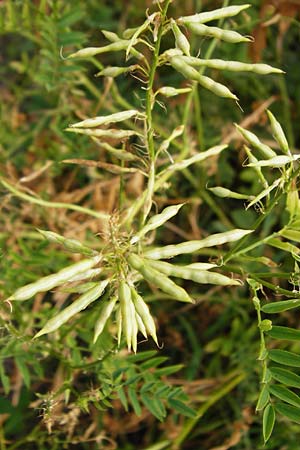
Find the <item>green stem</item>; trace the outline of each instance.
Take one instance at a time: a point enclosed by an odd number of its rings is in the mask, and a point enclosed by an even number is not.
[[[217,390],[210,395],[208,400],[203,404],[198,409],[196,417],[188,420],[184,425],[182,430],[179,435],[175,440],[172,449],[175,450],[179,450],[181,447],[181,445],[190,434],[207,410],[236,387],[246,377],[246,373],[240,373],[230,381],[226,380],[226,382]]]
[[[159,56],[161,41],[167,10],[171,0],[167,0],[162,10],[160,20],[160,24],[155,44],[153,57],[148,80],[146,98],[146,142],[150,163],[147,192],[146,190],[146,197],[142,220],[141,221],[141,226],[143,225],[151,209],[154,190],[155,170],[155,149],[154,140],[153,117],[152,113],[155,101],[153,90],[154,81],[157,67],[159,62]]]
[[[37,204],[41,206],[53,208],[58,208],[74,210],[100,219],[108,220],[110,216],[103,212],[97,212],[88,208],[82,207],[81,206],[67,203],[57,202],[52,202],[41,199],[24,193],[12,186],[4,180],[0,178],[0,182],[5,187],[13,194],[18,197],[29,202]]]

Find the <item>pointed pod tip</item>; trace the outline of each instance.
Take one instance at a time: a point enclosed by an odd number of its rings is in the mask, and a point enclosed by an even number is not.
[[[41,330],[37,333],[34,335],[32,339],[35,339],[47,333],[47,331],[46,333],[43,329]]]

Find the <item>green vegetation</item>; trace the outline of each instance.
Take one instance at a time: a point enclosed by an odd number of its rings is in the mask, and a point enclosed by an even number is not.
[[[126,8],[121,0],[107,7],[94,0],[79,5],[63,0],[7,1],[0,5],[1,36],[3,52],[0,166],[1,211],[0,222],[1,265],[0,402],[0,449],[150,449],[298,449],[300,413],[300,331],[296,313],[300,305],[299,277],[300,201],[297,188],[300,170],[296,135],[298,88],[291,88],[297,79],[297,58],[293,55],[299,33],[298,8],[261,7],[259,3],[193,1],[189,6],[170,0],[154,2],[149,9],[134,0]]]

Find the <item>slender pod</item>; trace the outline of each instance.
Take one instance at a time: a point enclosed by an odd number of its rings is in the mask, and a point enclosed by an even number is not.
[[[186,27],[193,33],[200,36],[209,37],[221,40],[226,42],[233,43],[250,42],[253,40],[249,38],[244,36],[243,36],[237,32],[230,30],[226,30],[216,27],[207,26],[203,24],[192,22],[185,22]]]
[[[280,147],[283,152],[288,155],[291,156],[291,154],[287,140],[282,128],[280,124],[271,112],[271,111],[267,110],[267,114],[270,122],[273,135]]]
[[[210,272],[193,268],[186,266],[178,266],[165,262],[153,260],[148,259],[146,263],[158,271],[163,273],[168,276],[176,277],[194,281],[194,282],[202,284],[210,284],[226,286],[231,285],[240,285],[240,282],[218,273]]]
[[[54,288],[69,281],[73,281],[74,277],[82,273],[86,273],[89,269],[93,268],[96,264],[100,262],[102,258],[102,255],[97,255],[91,258],[86,259],[71,265],[62,269],[58,272],[47,276],[40,279],[35,282],[26,285],[16,290],[7,300],[12,301],[23,301],[28,299],[40,292],[45,292]]]
[[[108,115],[104,116],[100,116],[88,119],[69,125],[70,128],[76,127],[77,128],[91,128],[112,123],[116,123],[130,119],[135,117],[143,115],[137,110],[131,109],[133,110],[128,110],[122,111]]]
[[[157,214],[150,218],[146,225],[140,230],[138,234],[133,237],[130,242],[133,244],[137,242],[139,240],[147,233],[159,227],[178,213],[178,212],[183,205],[184,204],[180,204],[178,205],[174,205],[167,207],[159,214]]]
[[[154,22],[156,18],[160,16],[160,13],[156,12],[147,17],[145,21],[140,27],[136,28],[131,38],[128,42],[129,42],[129,44],[126,51],[126,59],[128,59],[130,51],[131,51],[133,47],[138,41],[138,37],[149,28],[150,24]]]
[[[155,269],[152,268],[149,264],[147,265],[144,260],[135,254],[130,254],[128,258],[129,264],[141,274],[145,280],[154,285],[175,299],[180,301],[192,303],[193,301],[189,296],[185,290],[176,284],[166,276],[165,276]]]
[[[112,146],[106,142],[103,142],[94,137],[92,137],[92,139],[98,146],[103,148],[106,150],[115,157],[120,160],[125,161],[133,161],[139,159],[139,157],[138,156],[131,153],[122,149],[119,149]]]
[[[97,276],[103,271],[103,267],[99,267],[101,268],[97,268],[86,270],[88,271],[81,272],[72,277],[68,279],[68,283],[82,281],[89,279],[95,278]]]
[[[129,47],[130,40],[124,40],[120,39],[117,41],[102,47],[90,47],[82,49],[68,56],[68,59],[75,58],[87,58],[100,54],[108,52],[111,52],[125,50]]]
[[[160,153],[163,152],[167,152],[168,149],[172,141],[178,137],[181,136],[184,131],[184,125],[179,125],[181,126],[178,126],[174,129],[169,137],[162,142],[158,149],[156,153],[156,159]]]
[[[181,73],[185,78],[196,81],[202,86],[217,95],[221,97],[237,100],[237,97],[225,86],[220,83],[216,82],[210,78],[206,76],[202,75],[195,69],[191,66],[182,61],[182,57],[178,56],[170,57],[170,63],[174,69]]]
[[[131,294],[130,288],[127,283],[123,280],[121,280],[119,286],[118,294],[121,308],[122,320],[122,329],[124,333],[127,343],[128,351],[130,351],[132,343],[133,323],[132,319]]]
[[[108,41],[113,42],[117,42],[121,39],[120,38],[116,33],[109,31],[105,30],[101,30],[102,33]],[[123,37],[126,39],[128,38]]]
[[[272,184],[262,191],[247,205],[246,209],[248,209],[256,203],[263,199],[265,197],[269,195],[272,190],[279,186],[281,180],[282,179],[278,178]]]
[[[184,34],[183,34],[173,18],[170,21],[172,30],[175,38],[176,47],[182,51],[185,55],[189,56],[190,54],[190,44],[188,40]]]
[[[288,164],[296,161],[300,159],[300,155],[299,154],[295,154],[290,156],[286,155],[282,155],[276,156],[266,160],[259,160],[259,161],[247,164],[247,167],[266,167],[279,168],[283,167]]]
[[[139,65],[135,64],[127,67],[122,67],[112,66],[106,67],[99,72],[95,74],[95,77],[99,77],[101,76],[114,78],[120,75],[125,74],[129,72],[131,72],[139,68]]]
[[[208,158],[210,157],[219,155],[224,149],[228,148],[228,145],[220,145],[213,147],[203,152],[195,154],[195,155],[190,158],[177,162],[169,166],[168,167],[165,171],[162,171],[160,175],[165,174],[169,172],[174,172],[178,170],[182,170],[186,168],[195,163],[203,161]]]
[[[138,326],[135,307],[133,302],[131,298],[130,302],[131,316],[132,328],[131,347],[135,354],[137,350],[137,342]]]
[[[237,72],[244,72],[242,71],[257,73],[255,74],[265,75],[275,73],[284,73],[281,69],[275,68],[269,65],[265,64],[256,64],[244,63],[236,61],[225,60],[217,59],[201,59],[196,57],[178,56],[188,64],[196,68],[206,67],[219,70],[227,70]]]
[[[147,331],[144,323],[140,315],[136,312],[136,321],[138,326],[138,330],[142,333],[145,338],[147,339]]]
[[[166,97],[171,97],[176,96],[182,94],[188,93],[192,91],[192,88],[175,88],[171,86],[163,86],[156,91],[155,95],[160,94]]]
[[[46,230],[37,229],[39,233],[41,233],[45,238],[51,242],[53,242],[62,245],[68,250],[75,253],[79,253],[87,256],[91,256],[97,254],[97,252],[89,247],[85,246],[79,241],[75,239],[69,239],[54,232]]]
[[[77,128],[73,127],[75,128],[66,128],[65,131],[67,131],[72,132],[77,134],[81,134],[94,137],[104,137],[121,140],[122,139],[126,139],[134,135],[140,135],[140,133],[136,131],[132,130],[107,129],[95,129],[81,128]]]
[[[112,298],[102,306],[99,317],[98,318],[95,325],[94,338],[94,344],[103,331],[106,324],[113,311],[115,304],[117,300],[116,296]]]
[[[46,324],[34,337],[35,338],[48,333],[55,331],[59,328],[72,317],[79,312],[83,310],[98,298],[100,297],[108,284],[109,280],[104,280],[97,284],[64,309],[58,314],[49,320]]]
[[[235,125],[238,130],[247,141],[256,149],[260,151],[264,158],[272,158],[276,156],[276,153],[268,146],[260,141],[255,134],[247,130],[236,124]]]
[[[213,268],[218,267],[218,265],[216,264],[209,263],[195,262],[197,263],[192,263],[185,266],[185,267],[193,269],[204,270],[209,270]]]
[[[225,198],[244,199],[250,199],[254,197],[252,196],[251,196],[234,192],[226,188],[219,186],[215,186],[217,187],[212,187],[207,189],[214,193],[213,194],[221,198]]]
[[[119,306],[116,312],[116,316],[117,330],[117,337],[118,347],[120,347],[121,342],[123,321],[122,318],[122,311],[120,303]]]
[[[148,332],[158,346],[157,334],[156,336],[156,328],[154,320],[151,314],[148,306],[143,299],[136,291],[133,287],[131,288],[132,298],[137,314],[141,319],[147,332]],[[145,335],[142,331],[141,329],[140,329],[143,334]]]
[[[238,14],[242,11],[250,7],[250,4],[243,4],[245,5],[233,6],[229,6],[221,8],[206,12],[199,13],[194,15],[180,17],[177,21],[178,23],[195,22],[200,23],[204,23],[215,20],[224,19],[228,17],[232,17]]]
[[[192,253],[197,251],[201,249],[219,245],[226,243],[237,241],[248,234],[253,232],[253,230],[235,229],[227,232],[214,234],[207,237],[202,240],[194,240],[185,242],[178,244],[170,245],[163,247],[151,249],[144,252],[144,254],[147,258],[156,259],[161,259],[170,258],[182,254]]]

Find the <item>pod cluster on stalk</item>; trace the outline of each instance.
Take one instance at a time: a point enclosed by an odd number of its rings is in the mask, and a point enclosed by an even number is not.
[[[215,268],[216,264],[206,263],[194,263],[183,266],[160,260],[168,259],[181,254],[194,253],[203,248],[216,246],[236,241],[253,231],[237,229],[226,232],[215,234],[198,241],[190,241],[158,248],[143,248],[143,243],[147,244],[148,235],[176,215],[184,204],[167,206],[163,211],[151,217],[140,230],[131,236],[129,242],[121,242],[113,255],[110,247],[99,253],[73,239],[68,239],[54,232],[43,230],[39,230],[42,235],[50,241],[60,245],[68,251],[81,254],[89,257],[18,289],[6,300],[10,302],[19,302],[28,300],[37,294],[57,288],[67,289],[69,284],[74,287],[70,290],[78,293],[79,297],[48,320],[34,337],[54,332],[80,312],[96,301],[99,302],[98,314],[94,328],[94,341],[95,343],[108,324],[116,323],[115,331],[119,347],[124,336],[128,350],[137,351],[138,337],[139,332],[146,340],[150,335],[158,345],[155,321],[146,302],[139,293],[139,285],[142,279],[158,292],[157,297],[160,298],[160,291],[166,299],[190,303],[194,302],[187,291],[171,278],[193,281],[195,283],[228,286],[240,285],[240,281],[211,270]]]
[[[221,97],[237,100],[237,96],[226,86],[203,74],[204,69],[243,71],[264,75],[283,72],[266,64],[250,64],[242,62],[202,58],[193,56],[194,49],[189,40],[189,35],[236,44],[250,42],[250,38],[231,29],[211,26],[210,22],[233,17],[247,9],[250,5],[231,6],[178,18],[168,18],[168,1],[158,11],[148,15],[139,27],[125,30],[121,37],[110,31],[101,31],[109,43],[101,47],[88,47],[72,53],[68,58],[86,58],[91,60],[106,53],[124,52],[124,65],[102,67],[95,76],[113,78],[131,73],[147,84],[144,109],[128,108],[118,112],[111,112],[71,123],[66,131],[90,137],[94,143],[106,151],[117,160],[117,164],[89,160],[71,159],[62,162],[82,165],[112,172],[120,176],[122,187],[132,172],[139,171],[146,180],[146,186],[142,196],[131,203],[120,194],[119,222],[116,227],[112,226],[108,239],[100,252],[74,239],[68,239],[52,231],[38,230],[46,239],[68,251],[83,255],[85,259],[18,289],[8,298],[8,302],[26,301],[39,293],[55,289],[70,289],[78,294],[78,298],[53,315],[42,327],[35,337],[56,331],[81,311],[93,304],[97,313],[94,329],[94,343],[106,329],[113,333],[119,346],[125,341],[128,349],[136,352],[139,333],[146,338],[150,335],[157,345],[156,325],[144,296],[145,284],[150,286],[156,297],[191,303],[195,301],[186,289],[193,283],[227,286],[239,285],[240,281],[215,271],[216,265],[206,262],[182,265],[172,263],[172,258],[180,255],[197,254],[201,249],[235,242],[253,231],[236,229],[195,240],[160,247],[149,245],[157,229],[175,216],[182,208],[182,204],[168,206],[157,214],[151,213],[155,193],[162,189],[175,172],[183,171],[191,165],[219,155],[228,146],[219,145],[184,158],[174,152],[186,129],[180,124],[167,134],[155,129],[153,117],[155,101],[162,96],[166,98],[191,93],[196,83]],[[239,129],[247,141],[264,156],[268,163],[251,158],[250,165],[262,175],[262,167],[268,164],[280,168],[299,159],[297,155],[292,156],[280,126],[270,112],[269,116],[273,133],[285,155],[279,155],[248,131]],[[182,75],[189,82],[185,87],[168,86],[156,86],[156,74],[162,66],[168,66]],[[210,188],[217,195],[238,198],[245,196],[218,187]],[[171,46],[161,53],[161,42],[166,35],[171,35]],[[157,164],[160,156],[165,153],[169,156],[169,164]],[[277,186],[265,186],[266,192],[258,199],[248,199],[252,202],[260,200]],[[31,197],[11,189],[13,193],[26,200]],[[109,218],[105,215],[107,222],[113,222],[113,217]],[[4,186],[10,186],[5,182],[0,180]],[[144,45],[148,51],[141,50]],[[153,57],[146,57],[151,52]]]

